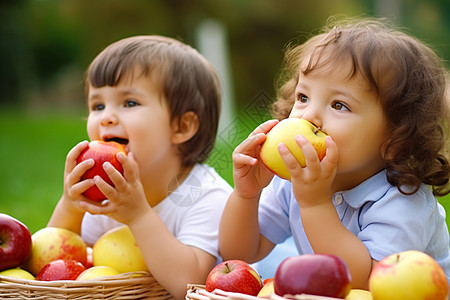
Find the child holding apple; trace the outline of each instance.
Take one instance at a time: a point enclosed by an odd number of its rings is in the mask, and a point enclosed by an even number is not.
[[[391,27],[386,20],[369,19],[343,21],[325,28],[322,33],[307,40],[304,44],[287,48],[280,88],[272,111],[276,119],[295,118],[305,119],[328,135],[325,139],[326,155],[321,161],[312,145],[303,135],[296,136],[296,142],[304,153],[306,166],[302,168],[283,142],[272,150],[279,152],[290,173],[290,181],[276,176],[261,162],[260,151],[267,134],[279,121],[271,120],[260,125],[233,152],[233,173],[235,186],[225,208],[220,225],[219,246],[223,259],[238,258],[254,263],[267,256],[275,246],[292,235],[299,254],[318,253],[333,254],[342,258],[351,271],[353,288],[367,288],[369,275],[374,265],[388,255],[410,249],[426,252],[436,260],[450,277],[449,233],[445,221],[445,211],[435,198],[448,194],[450,171],[449,159],[444,148],[449,116],[445,98],[445,78],[442,62],[432,50],[414,38]]]
[[[177,299],[184,298],[187,283],[204,282],[209,272],[218,261],[218,232],[219,222],[226,200],[233,189],[213,169],[204,163],[212,148],[217,132],[221,96],[217,74],[209,62],[192,47],[173,39],[160,36],[137,36],[121,40],[105,48],[93,61],[87,70],[86,89],[89,112],[87,120],[87,132],[90,140],[115,141],[125,145],[129,155],[122,153],[115,155],[123,168],[123,175],[107,161],[102,166],[114,185],[109,184],[99,176],[81,181],[82,176],[95,164],[92,158],[77,164],[77,159],[88,146],[88,141],[79,142],[66,156],[63,194],[52,215],[48,226],[67,228],[80,234],[88,244],[94,244],[106,231],[124,224],[129,227],[151,273],[160,284]],[[91,201],[82,194],[95,184],[108,200],[100,202]]]

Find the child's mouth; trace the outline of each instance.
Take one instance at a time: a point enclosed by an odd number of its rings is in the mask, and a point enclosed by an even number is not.
[[[104,140],[107,141],[113,141],[126,146],[128,145],[129,140],[127,139],[115,137],[111,138],[108,138]]]

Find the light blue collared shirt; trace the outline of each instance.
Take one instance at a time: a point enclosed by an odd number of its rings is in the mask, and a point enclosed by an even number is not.
[[[449,237],[448,229],[445,222],[445,211],[432,194],[431,190],[427,185],[422,185],[417,193],[408,196],[400,193],[397,188],[387,182],[386,174],[383,170],[351,190],[336,193],[333,198],[334,205],[343,225],[360,239],[366,245],[372,258],[378,261],[391,254],[412,249],[422,251],[430,255],[441,265],[445,272],[448,280],[450,279],[450,260]],[[292,236],[299,254],[314,253],[303,229],[300,216],[300,209],[295,199],[290,181],[275,177],[267,188],[262,193],[259,210],[260,233],[277,245]]]

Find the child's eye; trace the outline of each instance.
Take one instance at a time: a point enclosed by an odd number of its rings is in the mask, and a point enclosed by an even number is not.
[[[100,111],[104,109],[105,107],[105,105],[103,104],[96,103],[91,105],[91,110],[94,111]]]
[[[302,103],[307,103],[309,102],[309,98],[306,95],[299,93],[296,96],[296,101],[298,101]]]
[[[350,110],[346,105],[341,102],[337,102],[339,101],[332,103],[332,108],[334,108],[334,109],[342,111],[343,110]]]
[[[137,101],[133,100],[126,100],[124,106],[127,107],[132,107],[139,106],[139,103]]]

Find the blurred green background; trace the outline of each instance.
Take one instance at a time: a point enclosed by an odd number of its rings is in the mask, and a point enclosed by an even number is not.
[[[449,66],[450,54],[450,0],[444,0],[193,0],[189,1],[167,0],[51,0],[2,0],[0,4],[0,163],[0,212],[9,214],[21,220],[34,232],[45,226],[62,192],[64,162],[67,152],[79,141],[87,138],[85,127],[86,111],[83,92],[84,71],[92,59],[107,45],[124,37],[141,34],[160,34],[177,38],[201,50],[209,51],[206,56],[216,54],[202,46],[205,40],[216,46],[215,38],[222,37],[219,50],[224,51],[225,66],[217,66],[222,76],[228,110],[221,122],[216,147],[209,161],[231,184],[231,151],[259,123],[268,118],[267,109],[274,97],[274,81],[281,63],[283,46],[292,39],[305,40],[308,34],[320,28],[330,16],[381,16],[390,18],[433,47]],[[440,200],[442,204],[450,209],[450,196]]]

